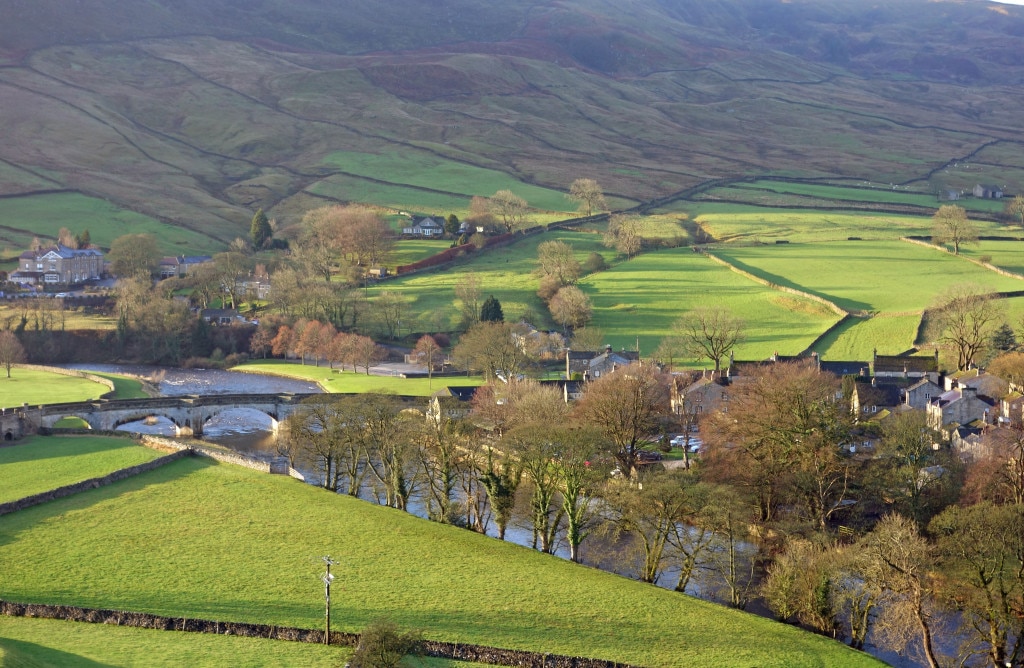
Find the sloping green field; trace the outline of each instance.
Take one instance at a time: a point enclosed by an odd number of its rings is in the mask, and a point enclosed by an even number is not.
[[[14,500],[110,473],[117,470],[147,462],[159,457],[160,453],[134,443],[128,439],[83,436],[41,437],[36,436],[0,449],[0,503]]]
[[[669,334],[672,322],[687,311],[700,306],[721,306],[729,309],[746,323],[746,340],[737,348],[736,357],[742,359],[763,359],[775,353],[790,355],[798,354],[840,317],[819,303],[774,290],[754,282],[686,248],[645,254],[611,269],[589,276],[581,281],[581,286],[590,297],[594,307],[593,324],[605,331],[609,342],[616,347],[634,348],[639,337],[641,353],[651,353],[663,336]]]
[[[55,240],[61,227],[66,227],[77,235],[88,229],[92,243],[108,248],[113,239],[129,232],[135,234],[148,233],[156,237],[161,250],[168,255],[210,253],[212,244],[214,250],[220,250],[219,243],[204,235],[182,226],[167,225],[151,217],[121,208],[105,200],[74,193],[58,193],[24,197],[0,199],[0,220],[4,220],[1,240],[15,248],[27,249],[33,237],[40,236]]]
[[[791,244],[717,248],[713,253],[737,266],[780,285],[798,288],[829,299],[847,310],[897,312],[920,311],[930,305],[937,296],[950,286],[963,283],[973,283],[992,291],[1024,290],[1024,281],[1002,276],[947,253],[910,243],[895,241],[862,241],[812,244]]]
[[[319,490],[293,480],[199,459],[185,459],[143,476],[6,516],[0,528],[0,598],[143,611],[166,615],[256,622],[317,628],[322,621],[321,556],[328,553],[338,561],[332,610],[337,629],[355,631],[382,614],[403,627],[420,627],[432,638],[606,658],[648,666],[878,666],[877,661],[833,641],[798,629],[554,558],[461,529],[431,523],[402,512]]]
[[[524,314],[539,327],[547,322],[546,308],[536,295],[539,279],[531,274],[536,265],[537,247],[542,241],[561,240],[573,246],[577,259],[582,263],[591,252],[599,252],[611,261],[615,254],[602,246],[600,235],[560,230],[554,230],[546,233],[523,238],[514,244],[474,254],[471,258],[448,268],[397,278],[381,284],[377,291],[389,290],[402,294],[410,301],[410,308],[423,331],[443,331],[451,329],[458,323],[458,305],[455,299],[455,288],[467,273],[471,272],[479,278],[483,299],[492,294],[501,302],[506,320],[517,319]],[[439,323],[439,327],[431,327],[435,321]]]

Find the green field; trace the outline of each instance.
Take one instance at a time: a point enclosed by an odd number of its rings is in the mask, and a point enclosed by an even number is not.
[[[157,451],[135,444],[128,439],[82,436],[42,437],[37,436],[20,441],[16,445],[0,448],[0,480],[4,481],[0,489],[0,504],[92,478],[106,475],[114,471],[147,462],[161,455]]]
[[[912,348],[920,319],[920,315],[897,315],[882,314],[865,319],[858,318],[847,322],[823,338],[812,348],[825,360],[857,360],[870,361],[876,348],[879,354],[890,355],[902,353]]]
[[[185,459],[129,480],[5,516],[4,540],[0,546],[0,598],[141,611],[157,614],[317,628],[322,623],[321,556],[328,553],[338,561],[331,617],[338,629],[356,631],[383,614],[402,627],[422,628],[430,638],[605,658],[647,666],[744,665],[801,667],[879,665],[875,660],[832,641],[791,627],[552,557],[457,528],[428,522],[406,513],[320,490],[293,480],[200,459]]]
[[[0,618],[0,666],[7,668],[96,668],[100,666],[144,666],[158,668],[202,667],[221,668],[228,666],[235,668],[273,666],[298,666],[314,668],[338,668],[350,654],[349,648],[311,643],[302,643],[206,634],[172,632],[31,618]],[[424,657],[416,661],[423,668],[475,668],[485,665]]]
[[[962,246],[960,252],[963,256],[977,260],[985,256],[990,257],[993,265],[1010,272],[1024,275],[1024,244],[1019,241],[986,241]],[[1019,227],[1010,233],[1019,233]]]
[[[153,218],[121,208],[107,201],[74,193],[63,193],[4,199],[0,199],[0,220],[4,221],[0,242],[21,250],[27,249],[34,236],[44,237],[55,241],[61,227],[67,227],[76,235],[87,229],[94,244],[107,248],[114,239],[129,232],[135,234],[147,233],[155,236],[161,249],[166,255],[208,253],[212,250],[220,250],[219,244],[208,237],[185,227],[165,224]]]
[[[931,230],[931,219],[926,217],[902,216],[864,212],[824,211],[761,207],[749,205],[709,202],[679,202],[658,212],[666,213],[678,212],[686,215],[719,241],[729,242],[744,241],[772,241],[779,239],[803,242],[832,241],[844,240],[852,236],[867,239],[894,239],[909,235],[929,235]]]
[[[546,309],[536,293],[540,281],[531,273],[536,266],[537,246],[544,241],[561,240],[573,246],[577,258],[582,263],[591,252],[599,252],[611,261],[615,254],[602,246],[600,235],[560,230],[553,231],[524,238],[513,244],[477,254],[453,267],[396,278],[381,285],[369,294],[385,290],[397,292],[409,298],[411,311],[417,319],[416,329],[424,331],[451,331],[458,322],[454,288],[467,272],[473,272],[480,280],[483,299],[492,294],[501,302],[506,320],[515,321],[524,315],[538,327],[549,325]]]
[[[0,376],[0,407],[20,407],[24,404],[35,405],[68,402],[83,401],[97,398],[109,391],[107,387],[81,377],[65,375],[41,370],[24,368],[12,368],[11,377],[7,378],[5,373]]]
[[[559,191],[527,184],[506,173],[469,164],[444,159],[435,155],[406,151],[377,154],[347,151],[337,151],[325,157],[324,164],[346,172],[398,185],[411,185],[470,197],[475,195],[487,197],[499,190],[507,189],[524,198],[531,208],[553,211],[568,212],[575,211],[576,205],[565,198],[564,193]],[[633,204],[625,200],[613,200],[608,203],[613,208],[622,208]]]
[[[388,266],[393,267],[408,265],[432,256],[449,248],[452,242],[451,240],[433,239],[404,239],[396,242],[394,250],[389,255],[387,261]]]
[[[714,254],[745,270],[783,286],[797,288],[828,299],[850,311],[879,312],[920,312],[948,287],[962,283],[973,283],[993,291],[1011,291],[1024,289],[1024,281],[1004,277],[950,254],[918,245],[896,241],[864,241],[811,244],[792,244],[739,247],[722,246],[715,249]]]
[[[641,353],[651,353],[663,336],[669,333],[672,322],[689,309],[711,304],[728,308],[746,323],[746,340],[737,348],[736,357],[742,359],[764,359],[775,353],[794,355],[804,350],[819,335],[840,317],[819,303],[774,290],[754,282],[686,248],[648,253],[582,280],[579,284],[590,297],[594,307],[593,324],[602,329],[613,346],[634,349],[639,336]]]
[[[353,373],[350,368],[344,372],[329,368],[325,365],[317,367],[311,364],[303,365],[282,360],[254,360],[232,368],[235,371],[281,375],[319,383],[326,391],[337,393],[361,393],[376,392],[391,393],[407,396],[427,396],[449,385],[479,385],[483,380],[479,377],[404,378]]]
[[[137,378],[113,374],[93,372],[91,370],[90,374],[104,378],[114,383],[114,393],[107,398],[112,399],[137,399],[148,398],[150,395],[145,392],[143,382]]]

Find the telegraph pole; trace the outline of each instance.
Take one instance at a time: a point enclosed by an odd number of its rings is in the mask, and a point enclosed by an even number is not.
[[[326,566],[326,571],[321,578],[325,586],[325,631],[324,644],[330,644],[330,592],[331,584],[334,578],[330,571],[331,566],[338,563],[329,556],[321,557]]]

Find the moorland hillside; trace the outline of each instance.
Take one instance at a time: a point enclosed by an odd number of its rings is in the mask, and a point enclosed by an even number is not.
[[[182,251],[221,246],[245,231],[253,209],[262,205],[286,224],[323,201],[365,201],[413,209],[444,208],[494,191],[485,180],[432,178],[452,165],[485,169],[524,183],[562,192],[578,176],[594,177],[621,203],[663,197],[715,178],[768,174],[902,183],[932,178],[943,166],[972,157],[983,147],[1005,145],[1008,156],[1018,154],[1024,92],[1024,8],[988,3],[904,1],[875,5],[829,0],[778,2],[764,0],[475,2],[470,0],[363,2],[188,0],[181,1],[13,0],[0,7],[0,119],[6,134],[0,148],[0,196],[23,198],[82,195],[185,229]],[[0,234],[0,242],[23,248],[30,231],[13,220]],[[1024,166],[1011,158],[1004,166],[1012,179]],[[398,172],[385,166],[397,163],[414,167]]]

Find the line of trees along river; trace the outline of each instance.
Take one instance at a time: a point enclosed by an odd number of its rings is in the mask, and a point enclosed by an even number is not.
[[[844,447],[857,431],[835,378],[802,364],[778,364],[756,370],[730,384],[728,407],[701,416],[702,451],[692,467],[671,469],[650,462],[659,435],[674,433],[687,418],[672,409],[670,382],[652,367],[632,365],[589,384],[583,400],[567,406],[559,391],[531,381],[488,384],[478,391],[470,415],[460,418],[456,401],[431,414],[424,402],[383,395],[315,397],[283,425],[276,440],[261,434],[265,453],[286,456],[314,482],[332,489],[683,592],[776,617],[834,637],[902,666],[937,665],[963,660],[965,665],[1017,665],[1020,661],[1024,582],[1024,506],[1014,497],[1013,458],[968,464],[930,446],[921,417],[910,412],[884,428],[876,457],[855,456]],[[197,385],[182,393],[214,391]]]

